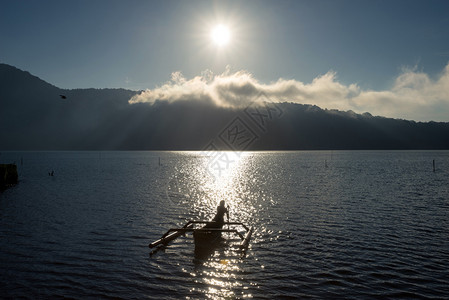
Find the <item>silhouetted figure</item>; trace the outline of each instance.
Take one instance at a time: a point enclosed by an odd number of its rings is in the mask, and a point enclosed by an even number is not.
[[[54,170],[53,170],[47,174],[49,174],[49,176],[54,176]]]
[[[220,228],[223,226],[224,220],[224,215],[226,214],[228,222],[229,220],[229,213],[228,208],[225,207],[225,202],[226,201],[222,200],[217,208],[217,212],[212,221],[213,222],[215,222],[215,224],[209,224],[204,227],[216,228]]]

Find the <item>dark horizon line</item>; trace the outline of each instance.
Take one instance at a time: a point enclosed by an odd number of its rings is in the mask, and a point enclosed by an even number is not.
[[[219,149],[215,151],[207,151],[210,152],[233,152],[238,153],[261,152],[290,152],[313,151],[449,151],[449,148],[380,148],[376,149],[372,148],[364,148],[356,149],[352,148],[328,149],[315,149],[265,149],[245,150],[239,151],[227,149]],[[23,150],[0,150],[0,159],[2,152],[183,152],[187,151],[192,152],[203,152],[203,149],[61,149],[57,150],[53,149],[45,149]]]

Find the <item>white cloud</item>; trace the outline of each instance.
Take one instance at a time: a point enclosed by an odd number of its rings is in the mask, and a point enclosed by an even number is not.
[[[187,79],[179,72],[173,73],[170,81],[159,87],[144,91],[131,99],[129,103],[147,102],[151,104],[157,101],[166,101],[171,102],[187,100],[194,100],[213,103],[218,106],[229,107],[244,107],[256,100],[256,96],[263,92],[272,100],[280,102],[284,101],[316,105],[322,108],[345,110],[352,110],[359,113],[368,112],[374,115],[422,121],[449,121],[449,63],[436,79],[431,79],[429,75],[412,69],[403,71],[396,79],[391,89],[381,91],[363,90],[356,84],[344,85],[337,80],[336,73],[332,71],[316,78],[310,83],[305,83],[295,80],[280,79],[269,84],[262,84],[247,71],[231,72],[228,68],[224,73],[215,75],[208,71],[191,79]]]

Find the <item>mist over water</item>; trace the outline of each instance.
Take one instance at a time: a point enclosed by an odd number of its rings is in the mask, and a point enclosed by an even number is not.
[[[402,298],[447,298],[449,292],[449,151],[313,151],[309,152],[245,152],[233,157],[231,163],[218,174],[210,171],[210,158],[198,152],[1,152],[0,163],[17,162],[21,182],[0,194],[0,290],[3,298],[95,297],[144,298],[242,298],[249,297],[270,299],[285,296],[304,298],[359,298],[379,297]],[[232,221],[241,221],[256,228],[245,257],[235,249],[239,241],[235,236],[224,234],[226,240],[206,257],[195,257],[192,236],[180,237],[163,250],[150,255],[149,243],[157,239],[171,227],[181,226],[191,219],[198,220],[211,219],[220,200],[226,200]],[[433,159],[436,163],[435,173],[432,166]],[[54,169],[54,176],[47,175]]]

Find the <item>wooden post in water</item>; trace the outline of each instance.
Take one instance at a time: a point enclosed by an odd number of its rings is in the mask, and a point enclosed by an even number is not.
[[[435,172],[435,160],[433,160],[433,172]]]
[[[17,165],[15,164],[0,164],[0,190],[6,189],[5,188],[18,183],[18,178]]]

